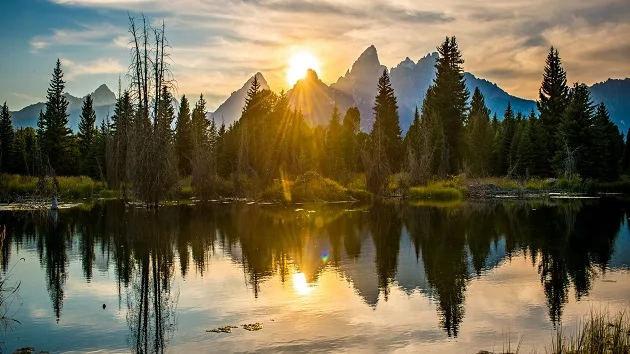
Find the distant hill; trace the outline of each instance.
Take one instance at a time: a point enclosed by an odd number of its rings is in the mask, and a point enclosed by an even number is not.
[[[104,84],[96,89],[91,95],[93,100],[97,119],[97,124],[100,124],[104,118],[113,113],[116,100],[115,94]],[[45,103],[35,103],[15,112],[11,112],[14,127],[18,128],[23,127],[36,127],[40,112],[45,110]],[[65,98],[69,103],[68,107],[69,119],[69,125],[73,132],[77,132],[80,119],[81,109],[83,102],[87,96],[80,98],[72,96],[68,93],[64,93]]]

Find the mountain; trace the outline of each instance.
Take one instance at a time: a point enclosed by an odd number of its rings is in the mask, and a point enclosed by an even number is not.
[[[630,78],[624,79],[609,79],[604,82],[597,83],[590,87],[591,97],[594,103],[604,102],[611,116],[611,120],[616,123],[620,130],[625,134],[630,126]]]
[[[362,130],[369,131],[373,125],[374,117],[372,111],[377,90],[377,86],[378,80],[387,67],[381,65],[376,48],[372,45],[363,52],[344,76],[340,77],[337,82],[331,85],[332,88],[350,97],[361,112],[361,126]]]
[[[341,118],[343,119],[344,113],[355,103],[351,97],[332,87],[327,85],[319,79],[317,74],[313,69],[308,69],[305,78],[298,80],[294,87],[287,92],[287,96],[292,107],[302,111],[306,122],[313,126],[321,125],[325,125],[329,122],[335,101],[338,105]]]
[[[537,113],[536,101],[524,99],[510,95],[498,86],[498,85],[487,80],[475,77],[473,74],[466,72],[464,76],[466,82],[466,86],[470,93],[470,99],[471,99],[476,86],[478,88],[484,96],[486,105],[491,111],[493,115],[495,112],[500,120],[503,116],[509,102],[514,112],[520,112],[527,116],[533,108]]]
[[[100,86],[91,94],[94,101],[94,107],[97,118],[97,124],[100,124],[103,119],[113,113],[116,100],[115,94],[104,84]],[[45,103],[39,103],[30,105],[18,111],[12,113],[13,124],[15,128],[26,127],[37,127],[37,121],[39,117],[40,111],[45,111]],[[68,93],[64,93],[64,96],[69,103],[68,107],[69,121],[69,125],[73,132],[78,131],[78,124],[80,120],[81,109],[83,102],[87,96],[80,98],[73,96]]]
[[[245,103],[247,92],[251,86],[254,76],[252,76],[241,88],[231,94],[224,103],[219,106],[215,112],[208,114],[210,119],[214,118],[216,122],[220,125],[222,121],[225,123],[226,127],[233,123],[241,117],[241,113]],[[262,89],[270,89],[270,88],[262,74],[259,72],[255,74],[255,76],[260,84]]]

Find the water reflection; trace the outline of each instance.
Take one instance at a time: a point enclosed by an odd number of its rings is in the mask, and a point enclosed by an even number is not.
[[[417,291],[434,300],[439,318],[439,325],[448,336],[458,336],[466,314],[466,292],[470,282],[513,257],[527,257],[538,273],[547,303],[548,317],[555,326],[561,319],[572,288],[577,300],[588,295],[598,274],[607,272],[615,247],[615,241],[625,220],[627,203],[617,200],[581,201],[481,203],[470,203],[454,207],[423,206],[419,207],[389,203],[362,209],[347,210],[348,206],[318,206],[301,210],[294,207],[227,204],[167,207],[154,211],[130,208],[116,202],[108,202],[81,209],[63,210],[57,215],[43,215],[28,213],[0,213],[0,225],[7,224],[8,237],[3,250],[2,269],[6,272],[12,254],[22,247],[35,244],[40,264],[44,271],[51,307],[57,322],[62,317],[70,260],[79,258],[85,282],[92,282],[94,268],[114,269],[120,306],[127,309],[128,343],[133,351],[145,353],[164,351],[177,328],[177,307],[179,300],[179,284],[174,280],[177,271],[184,280],[192,273],[200,276],[213,271],[207,264],[219,252],[242,268],[246,286],[254,298],[265,297],[260,285],[275,276],[300,296],[308,296],[324,270],[333,270],[347,280],[367,305],[376,307],[379,301],[388,301],[393,287],[401,288],[409,294]]]

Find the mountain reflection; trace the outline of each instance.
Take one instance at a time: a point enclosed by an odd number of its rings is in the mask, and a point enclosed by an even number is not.
[[[4,273],[10,263],[11,251],[24,245],[36,245],[41,267],[45,269],[46,285],[54,315],[58,320],[62,315],[70,259],[80,259],[85,282],[91,282],[95,268],[115,270],[119,294],[119,306],[126,306],[130,347],[137,352],[161,352],[165,350],[177,323],[176,311],[179,295],[175,272],[183,277],[200,276],[213,271],[208,260],[220,251],[243,269],[246,285],[254,297],[265,297],[260,284],[273,277],[289,283],[300,280],[299,289],[306,294],[307,287],[315,285],[324,270],[337,271],[369,306],[377,307],[380,300],[388,301],[393,288],[397,287],[409,294],[418,292],[432,299],[437,307],[441,326],[448,336],[457,336],[466,313],[466,290],[471,281],[513,257],[527,257],[540,276],[541,288],[546,297],[549,319],[555,324],[560,321],[572,288],[578,300],[590,292],[595,277],[607,271],[620,227],[624,225],[627,203],[618,200],[596,201],[573,201],[548,202],[473,202],[453,207],[424,206],[416,207],[394,203],[379,204],[368,208],[347,210],[348,206],[305,206],[304,210],[285,206],[228,204],[165,207],[155,211],[131,208],[117,202],[108,202],[81,209],[62,210],[56,215],[15,212],[0,212],[0,225],[7,224],[8,235],[2,259]]]

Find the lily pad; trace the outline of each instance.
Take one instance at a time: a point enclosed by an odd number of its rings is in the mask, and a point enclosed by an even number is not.
[[[234,329],[239,328],[236,326],[226,326],[222,327],[219,327],[214,329],[208,330],[206,330],[206,332],[221,333],[232,333],[232,329]]]

